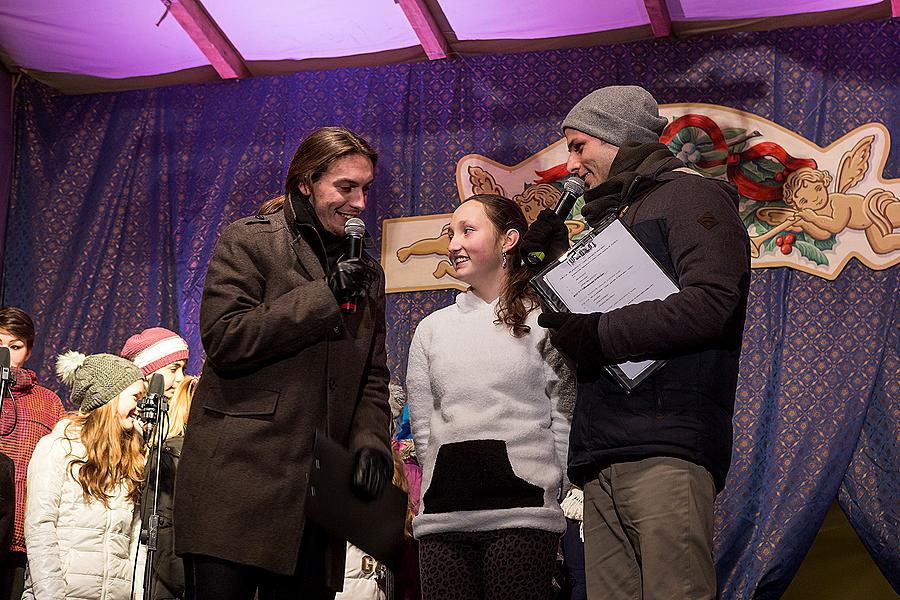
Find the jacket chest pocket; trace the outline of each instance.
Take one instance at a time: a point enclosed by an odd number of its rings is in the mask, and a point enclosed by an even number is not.
[[[234,417],[262,417],[274,415],[276,409],[280,391],[237,386],[233,389],[211,386],[207,391],[207,395],[203,407],[211,411]]]

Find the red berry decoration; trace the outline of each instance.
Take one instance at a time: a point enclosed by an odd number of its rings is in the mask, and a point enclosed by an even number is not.
[[[779,236],[775,241],[776,246],[781,247],[785,240],[785,236]]]
[[[785,239],[784,243],[792,245],[795,243],[796,239],[794,234],[790,233],[784,235]]]
[[[785,244],[781,245],[780,250],[783,255],[787,255],[791,253],[792,251],[792,245],[787,243],[783,243]]]

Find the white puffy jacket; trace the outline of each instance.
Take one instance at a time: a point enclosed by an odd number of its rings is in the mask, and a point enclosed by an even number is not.
[[[373,558],[357,547],[348,543],[345,566],[345,575],[342,592],[336,594],[335,600],[385,600],[386,596],[380,584],[385,572],[384,567]]]
[[[67,440],[62,431],[70,421],[63,418],[50,433],[38,442],[29,465],[24,528],[28,560],[28,565],[23,600],[127,600],[132,597],[132,584],[137,553],[137,570],[135,575],[134,598],[141,599],[145,555],[139,543],[140,521],[139,512],[127,498],[127,488],[123,485],[118,487],[106,506],[98,501],[85,502],[81,485],[69,475],[68,465],[74,456],[83,457],[86,451],[80,442]]]

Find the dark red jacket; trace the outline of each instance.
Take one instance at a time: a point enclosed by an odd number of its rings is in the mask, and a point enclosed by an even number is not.
[[[11,391],[11,397],[8,392],[4,397],[0,422],[0,451],[11,458],[15,466],[15,526],[9,550],[17,552],[26,552],[24,533],[24,517],[27,468],[37,442],[49,433],[66,412],[59,397],[52,391],[37,384],[37,377],[34,371],[24,368],[12,368],[14,381]]]

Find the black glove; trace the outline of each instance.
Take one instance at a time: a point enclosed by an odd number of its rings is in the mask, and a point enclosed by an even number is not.
[[[328,276],[327,282],[335,297],[340,302],[345,296],[356,297],[362,294],[366,287],[368,282],[368,270],[360,258],[352,258],[338,261],[331,272]]]
[[[520,253],[525,264],[535,270],[539,270],[557,259],[569,249],[569,231],[562,218],[550,209],[544,209],[530,226],[519,244]]]
[[[383,453],[371,448],[362,448],[356,453],[353,480],[353,488],[359,497],[365,500],[370,500],[379,496],[382,490],[393,474],[393,465]]]
[[[596,366],[605,364],[602,359],[602,350],[599,336],[598,325],[602,313],[578,314],[554,312],[543,312],[538,318],[539,325],[550,330],[550,340],[552,345],[568,359],[579,367]]]

